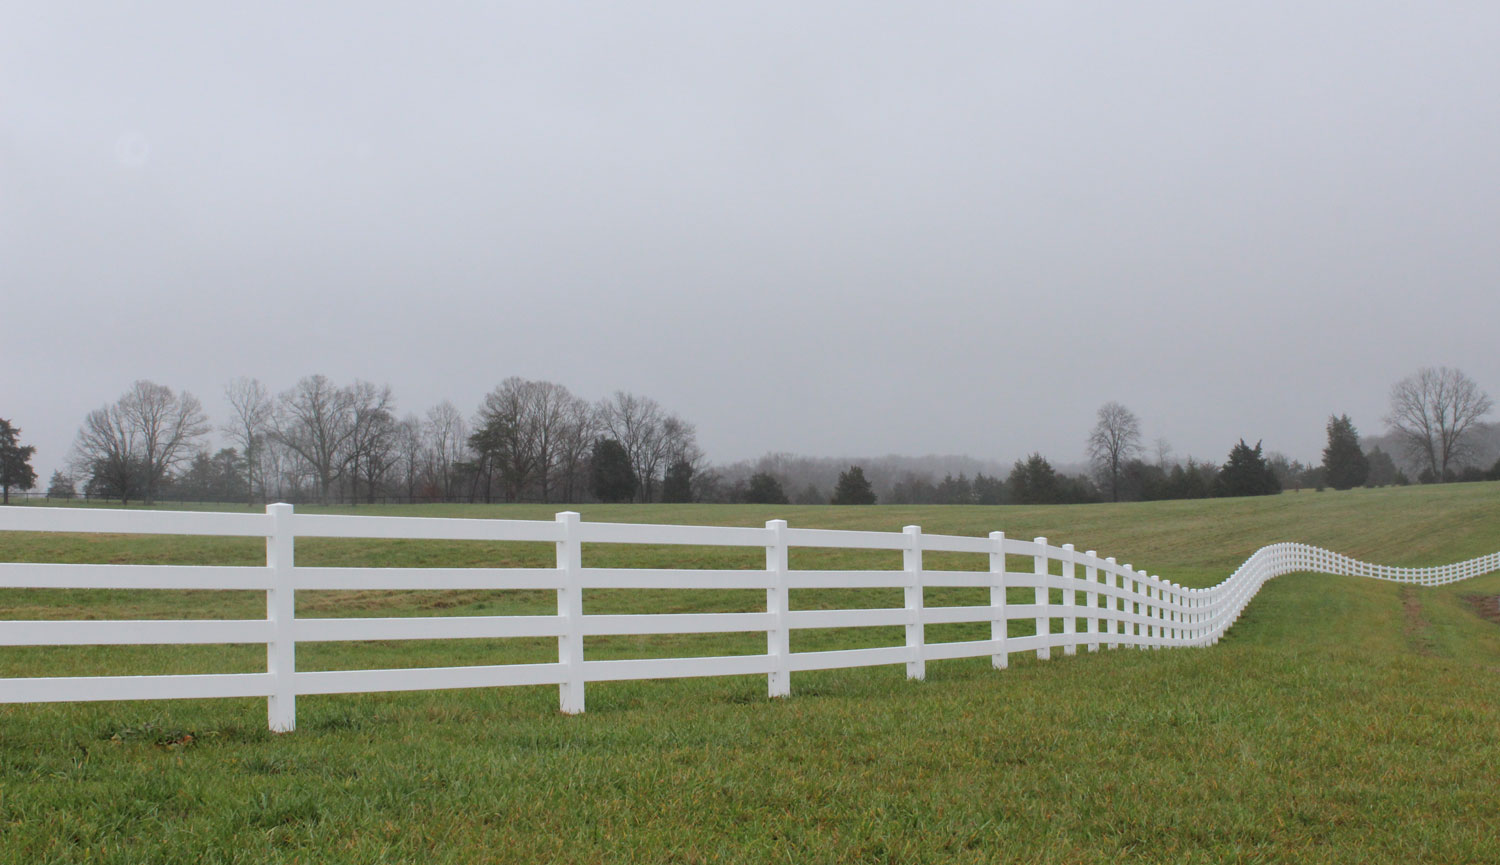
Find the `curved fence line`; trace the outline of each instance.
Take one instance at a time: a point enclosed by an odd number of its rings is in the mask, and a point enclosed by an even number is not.
[[[793,528],[778,519],[758,528],[584,522],[571,511],[545,521],[296,514],[290,505],[276,504],[263,513],[163,512],[19,507],[0,508],[0,531],[123,533],[263,537],[267,564],[254,567],[0,563],[0,588],[176,589],[265,591],[267,616],[250,620],[121,621],[0,621],[0,646],[265,643],[268,651],[264,673],[0,678],[0,703],[265,696],[272,730],[293,730],[297,695],[557,684],[563,712],[583,712],[586,682],[750,674],[767,676],[769,696],[789,696],[793,672],[904,663],[908,678],[923,679],[927,661],[988,656],[1002,670],[1014,652],[1075,654],[1078,648],[1209,646],[1219,640],[1266,581],[1295,571],[1350,575],[1421,585],[1443,585],[1500,569],[1500,552],[1442,567],[1400,568],[1371,564],[1303,543],[1279,543],[1260,548],[1224,581],[1210,588],[1188,588],[1091,552],[993,533],[986,537],[925,534],[917,525],[891,533]],[[308,568],[294,564],[297,537],[389,538],[549,542],[556,546],[555,568]],[[299,642],[540,637],[558,638],[557,662],[412,669],[297,670],[295,648]],[[548,590],[557,592],[557,615],[307,619],[296,614],[295,595],[298,590],[449,590],[453,589]],[[583,592],[596,589],[757,589],[766,591],[765,608],[742,612],[613,615],[585,613]],[[583,640],[589,635],[764,632],[768,644],[765,654],[618,660],[587,659]],[[696,545],[764,548],[764,570],[716,570],[583,567],[584,544]],[[789,635],[798,629],[903,627],[905,645],[793,653]],[[900,570],[795,570],[788,565],[791,548],[883,550],[901,555]],[[871,609],[793,609],[793,590],[900,587],[903,606]],[[927,606],[926,588],[989,588],[988,604]],[[933,642],[925,636],[925,625],[988,624],[989,638]],[[923,566],[926,552],[979,554],[988,570],[947,570]],[[1031,603],[1015,603],[1009,595],[1019,590]]]
[[[1214,642],[1231,626],[1261,587],[1270,579],[1291,573],[1306,572],[1345,576],[1355,576],[1425,586],[1443,585],[1483,575],[1500,569],[1500,552],[1448,565],[1420,568],[1403,568],[1367,563],[1323,548],[1301,543],[1289,542],[1269,545],[1256,551],[1228,578],[1216,586],[1198,591],[1214,594],[1230,613],[1219,619],[1208,635],[1208,642]]]

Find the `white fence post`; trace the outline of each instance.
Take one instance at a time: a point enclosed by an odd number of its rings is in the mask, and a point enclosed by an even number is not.
[[[904,567],[906,572],[905,603],[907,616],[906,643],[910,653],[910,659],[907,663],[907,679],[925,680],[924,626],[922,621],[923,605],[922,554],[921,527],[905,526],[906,541],[903,556]]]
[[[1151,649],[1160,649],[1168,629],[1162,625],[1167,615],[1167,607],[1163,607],[1163,598],[1166,598],[1166,580],[1161,579],[1161,574],[1145,574],[1149,581],[1146,585],[1146,596],[1156,603],[1151,606],[1152,635]]]
[[[1183,624],[1185,616],[1181,609],[1185,602],[1181,585],[1174,582],[1169,581],[1172,601],[1174,607],[1171,613],[1172,627],[1170,631],[1170,636],[1174,644],[1180,642],[1183,634]]]
[[[1040,637],[1041,644],[1037,650],[1037,658],[1045,660],[1050,658],[1051,629],[1050,624],[1050,591],[1046,584],[1049,571],[1047,552],[1047,538],[1038,536],[1033,541],[1039,548],[1034,558],[1034,574],[1040,576],[1042,585],[1035,589],[1035,602],[1040,608],[1041,615],[1036,618],[1035,623],[1036,634]]]
[[[273,732],[288,732],[295,729],[296,702],[295,679],[295,616],[293,506],[285,503],[267,505],[267,513],[271,521],[271,531],[266,540],[267,566],[270,572],[271,588],[267,590],[267,618],[270,622],[271,634],[267,644],[267,671],[272,677],[272,690],[268,700],[268,725]]]
[[[773,543],[766,547],[766,567],[771,584],[767,591],[766,609],[775,622],[767,631],[767,650],[774,668],[768,675],[768,693],[771,698],[790,696],[789,645],[789,631],[787,625],[787,614],[789,610],[789,590],[787,585],[788,551],[786,538],[787,522],[783,520],[769,520],[765,527],[771,531]]]
[[[1162,587],[1164,601],[1162,609],[1162,617],[1164,621],[1163,636],[1168,646],[1175,640],[1177,633],[1176,627],[1177,615],[1172,606],[1177,603],[1176,590],[1176,584],[1164,578]]]
[[[1143,622],[1149,615],[1147,583],[1143,582],[1146,575],[1144,571],[1136,571],[1131,564],[1127,563],[1125,567],[1132,589],[1132,600],[1134,604],[1134,613],[1143,620],[1134,622],[1128,632],[1139,639],[1134,648],[1141,649],[1148,648],[1144,638],[1149,635],[1149,626]]]
[[[1172,638],[1176,633],[1172,626],[1173,618],[1172,605],[1173,601],[1172,588],[1172,580],[1165,579],[1161,574],[1157,574],[1157,604],[1157,618],[1161,620],[1161,627],[1157,628],[1158,642],[1168,646],[1172,645]]]
[[[1123,625],[1120,617],[1123,613],[1125,608],[1125,600],[1112,596],[1106,596],[1105,603],[1113,614],[1106,625],[1110,633],[1116,635],[1123,633]],[[1106,573],[1108,585],[1115,588],[1123,588],[1123,581],[1117,576],[1117,560],[1113,557],[1107,557],[1105,561],[1107,565]],[[1109,642],[1106,648],[1113,650],[1119,648],[1119,642]]]
[[[1135,579],[1136,573],[1129,562],[1122,566],[1122,583],[1126,593],[1125,612],[1134,615],[1138,615],[1144,613],[1144,607],[1138,602],[1141,589],[1139,582]],[[1124,623],[1124,633],[1133,638],[1145,631],[1132,619]],[[1131,642],[1132,647],[1139,649],[1143,647],[1139,642]]]
[[[995,669],[1005,669],[1008,665],[1007,639],[1008,635],[1008,623],[1006,609],[1006,585],[1005,581],[1006,563],[1004,548],[1005,533],[997,531],[989,534],[992,546],[990,557],[991,586],[990,591],[991,619],[991,640],[997,642],[997,651],[992,657],[992,663]]]
[[[1147,572],[1142,571],[1143,583],[1142,582],[1143,593],[1146,600],[1145,612],[1147,623],[1145,630],[1148,648],[1157,649],[1156,640],[1159,633],[1156,623],[1159,613],[1159,608],[1155,602],[1159,594],[1156,590],[1156,578]]]
[[[1159,623],[1157,628],[1158,648],[1163,647],[1167,642],[1171,633],[1169,625],[1171,617],[1171,612],[1168,606],[1171,596],[1170,591],[1171,583],[1158,574],[1154,578],[1156,582],[1156,596],[1157,602],[1156,617]]]
[[[1097,652],[1099,648],[1098,635],[1100,622],[1098,609],[1100,598],[1097,592],[1090,591],[1085,593],[1086,604],[1090,612],[1086,626],[1090,639],[1087,645],[1090,652]],[[1085,554],[1089,563],[1085,566],[1086,581],[1092,584],[1098,582],[1097,568],[1094,563],[1097,559],[1097,552],[1089,549]]]
[[[584,657],[583,642],[581,571],[581,545],[578,529],[581,515],[576,512],[559,512],[555,519],[562,526],[563,538],[556,543],[556,562],[562,582],[557,591],[558,614],[562,621],[564,632],[558,638],[558,655],[565,672],[565,680],[559,684],[560,711],[566,714],[578,714],[585,711],[585,683],[582,665]]]
[[[1062,590],[1063,622],[1064,655],[1076,655],[1076,591],[1070,587]],[[1076,577],[1076,557],[1074,545],[1070,543],[1063,545],[1064,555],[1062,567],[1063,577],[1070,580]]]

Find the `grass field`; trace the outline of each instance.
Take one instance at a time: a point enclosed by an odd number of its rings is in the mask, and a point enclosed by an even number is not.
[[[556,687],[299,698],[297,733],[267,733],[264,699],[0,706],[0,862],[1350,862],[1496,862],[1500,853],[1500,626],[1479,618],[1466,596],[1500,593],[1499,572],[1453,587],[1422,589],[1352,578],[1292,574],[1269,583],[1220,645],[1205,649],[1099,652],[1043,662],[1017,654],[1003,673],[982,660],[929,663],[927,682],[907,682],[901,667],[795,674],[791,700],[767,701],[764,677],[590,684],[587,715],[558,715]],[[753,525],[781,516],[796,526],[981,534],[996,530],[1091,548],[1191,586],[1215,584],[1261,544],[1296,539],[1393,566],[1441,564],[1500,550],[1500,483],[1212,501],[1054,507],[927,507],[583,506],[584,520]],[[232,618],[264,615],[264,596],[248,593],[0,590],[0,618]],[[0,648],[0,676],[263,670],[263,647]],[[254,540],[0,534],[0,560],[261,564],[264,545]],[[555,640],[314,644],[298,648],[300,669],[555,660]],[[548,545],[310,540],[298,541],[298,564],[551,565]],[[555,610],[552,592],[301,593],[299,615],[474,615]],[[584,599],[590,613],[760,608],[764,592],[596,592]],[[598,638],[587,645],[589,658],[763,652],[763,635]],[[585,547],[586,566],[762,567],[757,550],[601,548]],[[551,519],[555,506],[358,507],[358,512]],[[899,629],[794,633],[794,650],[900,643]],[[792,567],[898,567],[900,554],[794,550]],[[901,604],[891,593],[793,592],[793,606]],[[929,591],[928,603],[979,603],[961,590]],[[928,558],[929,566],[982,568],[982,557]]]

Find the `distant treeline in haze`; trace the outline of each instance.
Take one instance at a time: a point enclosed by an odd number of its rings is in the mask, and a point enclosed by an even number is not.
[[[1242,440],[1230,446],[1223,461],[1174,457],[1167,441],[1157,438],[1148,454],[1136,415],[1119,403],[1105,403],[1092,430],[1080,432],[1089,460],[1055,465],[1039,452],[1010,464],[959,456],[814,457],[780,453],[719,466],[707,461],[692,422],[647,396],[621,391],[595,401],[579,397],[560,383],[505,378],[468,414],[445,399],[419,413],[400,410],[391,387],[358,380],[344,384],[313,374],[275,395],[256,379],[237,379],[224,389],[231,415],[212,423],[196,396],[140,380],[114,403],[87,413],[64,469],[55,472],[44,490],[47,497],[137,500],[356,503],[367,502],[701,502],[951,504],[1034,504],[1191,498],[1438,481],[1500,479],[1500,424],[1484,423],[1490,398],[1458,370],[1423,369],[1394,387],[1385,435],[1360,437],[1348,416],[1329,416],[1323,462],[1308,465]],[[0,420],[0,482],[6,493],[38,486],[28,463],[34,447],[20,445],[20,427]]]

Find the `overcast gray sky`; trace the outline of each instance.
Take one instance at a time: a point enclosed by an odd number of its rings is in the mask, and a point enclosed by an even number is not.
[[[280,391],[311,372],[391,383],[404,411],[450,398],[468,413],[506,375],[555,380],[592,399],[621,388],[648,394],[695,423],[710,458],[723,462],[777,449],[812,454],[957,453],[1008,460],[1037,449],[1063,462],[1079,459],[1098,405],[1118,399],[1183,454],[1220,460],[1239,436],[1306,460],[1318,458],[1329,412],[1349,412],[1362,432],[1380,432],[1390,384],[1424,365],[1456,365],[1500,397],[1500,109],[1500,5],[1493,2],[556,4],[198,3],[2,3],[0,7],[0,409],[38,449],[40,482],[61,463],[83,417],[143,377],[193,392],[222,421],[224,384],[244,374]]]

